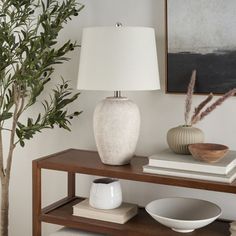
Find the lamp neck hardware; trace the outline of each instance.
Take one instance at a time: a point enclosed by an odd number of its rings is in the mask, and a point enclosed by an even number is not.
[[[121,95],[121,91],[114,91],[114,98],[121,98],[122,96]]]

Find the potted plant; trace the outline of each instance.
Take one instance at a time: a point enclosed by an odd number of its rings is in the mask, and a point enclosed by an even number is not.
[[[26,122],[21,120],[22,114],[26,114],[28,108],[34,106],[37,100],[53,76],[54,68],[54,64],[60,64],[69,59],[65,56],[70,50],[74,50],[78,45],[69,40],[59,47],[57,41],[58,33],[62,30],[64,25],[73,16],[77,16],[79,12],[83,7],[74,0],[57,1],[53,0],[42,1],[34,0],[0,0],[0,169],[1,191],[1,215],[0,236],[8,236],[9,189],[12,162],[15,147],[19,144],[24,147],[26,141],[34,137],[36,133],[41,132],[43,129],[54,128],[56,125],[69,131],[70,121],[73,117],[76,117],[81,113],[77,111],[70,113],[66,110],[67,106],[78,98],[79,93],[74,94],[67,81],[62,80],[62,82],[52,89],[49,97],[42,101],[43,111],[35,115],[35,117],[28,117]],[[9,148],[6,165],[4,165],[3,156],[3,140],[6,132],[10,132]]]
[[[193,126],[203,119],[217,107],[223,103],[227,99],[233,96],[236,92],[235,88],[229,91],[220,97],[214,102],[209,106],[205,108],[208,103],[213,100],[213,95],[211,92],[194,110],[192,116],[190,116],[192,109],[192,100],[196,79],[196,70],[194,70],[191,77],[187,92],[185,104],[185,111],[184,115],[185,121],[184,125],[180,125],[169,130],[167,134],[167,142],[171,150],[179,154],[190,154],[188,149],[188,145],[194,143],[200,143],[204,142],[204,135],[203,131],[196,127]]]

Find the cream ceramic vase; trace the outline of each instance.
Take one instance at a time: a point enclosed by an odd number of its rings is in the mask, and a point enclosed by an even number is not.
[[[189,144],[198,143],[203,143],[204,141],[204,135],[203,131],[198,128],[190,126],[177,126],[179,127],[175,127],[169,130],[167,134],[167,142],[169,146],[170,149],[174,152],[178,154],[190,154],[188,147]]]

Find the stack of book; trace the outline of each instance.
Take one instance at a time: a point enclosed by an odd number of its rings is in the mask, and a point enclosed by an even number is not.
[[[81,202],[73,206],[73,215],[87,218],[105,221],[121,224],[123,224],[136,215],[138,211],[138,209],[137,205],[128,203],[122,203],[121,206],[115,209],[107,210],[98,209],[94,208],[89,205],[89,201],[90,200],[86,199]]]
[[[194,159],[191,155],[187,155],[175,154],[170,150],[166,150],[155,155],[150,156],[148,165],[143,166],[143,171],[148,173],[171,176],[188,178],[204,180],[222,182],[226,183],[230,183],[235,180],[236,176],[236,151],[229,151],[227,155],[222,159],[218,162],[214,163],[208,163],[198,160]]]

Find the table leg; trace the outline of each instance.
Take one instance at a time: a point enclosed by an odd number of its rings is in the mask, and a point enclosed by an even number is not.
[[[41,172],[41,168],[38,167],[38,163],[35,161],[33,161],[32,176],[32,187],[33,193],[32,191],[33,199],[33,203],[32,210],[33,216],[32,214],[33,222],[33,227],[32,225],[33,231],[33,236],[41,236],[41,228],[42,224],[40,219],[41,211]]]
[[[75,197],[75,173],[68,172],[68,197],[72,197],[71,198]]]

